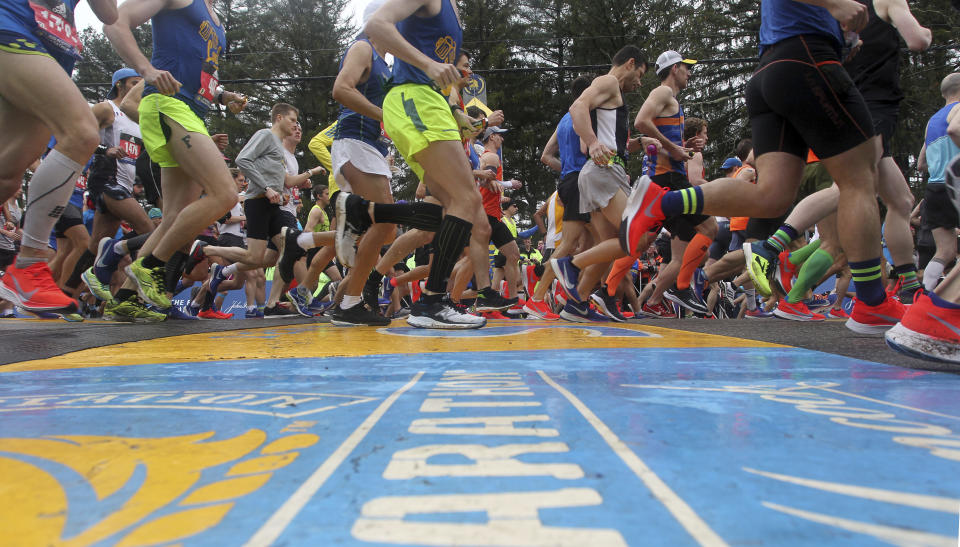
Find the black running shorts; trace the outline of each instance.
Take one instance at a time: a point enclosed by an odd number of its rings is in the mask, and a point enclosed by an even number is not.
[[[788,38],[768,47],[761,58],[759,68],[755,71],[746,88],[746,99],[756,157],[772,151],[784,152],[806,159],[808,146],[821,159],[830,158],[854,148],[874,136],[874,125],[866,104],[851,78],[841,64],[834,45],[826,36],[802,35]]]
[[[960,224],[957,211],[949,198],[944,184],[940,183],[927,184],[924,195],[924,208],[922,213],[924,222],[929,225],[931,229],[942,228],[950,229],[957,228]]]
[[[272,237],[280,233],[283,227],[289,226],[289,219],[293,216],[281,209],[279,205],[271,203],[266,197],[249,198],[244,201],[244,212],[246,219],[247,238],[270,241]],[[292,227],[296,228],[295,218]]]
[[[487,214],[488,221],[491,228],[491,241],[496,248],[500,248],[515,240],[510,230],[501,220]]]
[[[579,171],[575,171],[563,176],[557,187],[558,196],[564,207],[562,221],[571,221],[590,222],[590,217],[589,213],[580,213]]]
[[[54,227],[55,237],[59,239],[67,238],[66,231],[75,226],[83,225],[82,214],[81,210],[75,205],[68,203]]]
[[[891,157],[891,141],[896,130],[899,114],[899,101],[891,102],[886,102],[868,101],[867,105],[874,123],[874,129],[875,133],[881,136],[883,152],[881,157]]]

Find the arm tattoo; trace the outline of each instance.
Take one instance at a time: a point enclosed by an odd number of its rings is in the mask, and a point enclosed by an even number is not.
[[[192,148],[192,146],[190,143],[190,135],[187,135],[182,138],[182,140],[188,149]]]

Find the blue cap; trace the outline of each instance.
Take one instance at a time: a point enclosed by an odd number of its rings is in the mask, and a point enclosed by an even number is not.
[[[115,71],[112,77],[112,83],[110,91],[107,96],[108,99],[114,99],[117,95],[117,83],[125,79],[132,77],[139,77],[140,75],[133,68],[122,68],[116,71]]]
[[[722,164],[721,169],[726,170],[735,167],[742,167],[742,161],[735,157],[731,157],[726,159]]]
[[[162,211],[158,208],[155,207],[150,209],[148,213],[148,217],[151,219],[162,218]]]

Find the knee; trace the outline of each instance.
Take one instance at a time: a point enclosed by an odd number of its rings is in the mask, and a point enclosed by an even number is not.
[[[512,245],[509,245],[504,248],[501,251],[507,261],[507,264],[515,264],[520,260],[520,254],[518,248]]]
[[[482,242],[489,241],[491,234],[491,229],[488,222],[475,219],[473,223],[472,232],[475,239]]]

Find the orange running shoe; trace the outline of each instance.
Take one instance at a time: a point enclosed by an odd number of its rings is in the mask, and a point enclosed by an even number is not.
[[[17,268],[15,263],[9,266],[0,280],[0,297],[28,311],[76,313],[77,309],[77,302],[60,290],[53,278],[51,270],[46,262],[38,262],[22,269]]]

